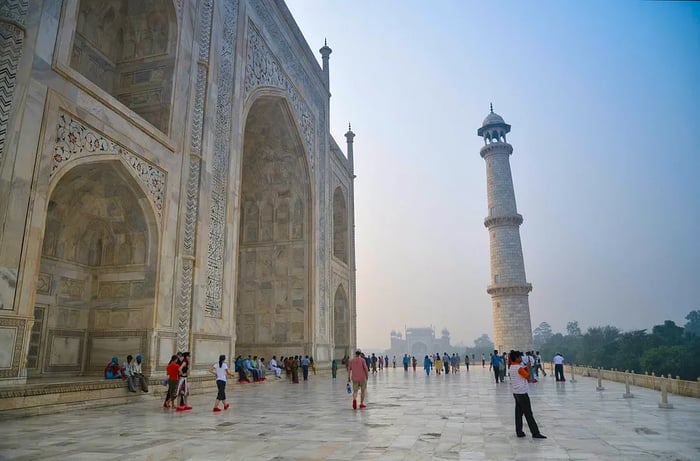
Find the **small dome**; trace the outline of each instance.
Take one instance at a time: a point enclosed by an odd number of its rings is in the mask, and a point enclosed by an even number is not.
[[[503,118],[499,115],[493,112],[490,112],[484,120],[481,126],[485,126],[499,124],[505,124],[505,122]]]

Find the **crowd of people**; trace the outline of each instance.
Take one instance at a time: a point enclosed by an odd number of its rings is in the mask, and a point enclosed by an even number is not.
[[[313,357],[303,355],[272,357],[268,362],[263,357],[239,355],[235,360],[232,373],[226,361],[226,356],[221,354],[218,361],[207,370],[216,377],[217,391],[213,412],[226,411],[231,407],[226,398],[226,384],[229,378],[237,378],[239,383],[264,382],[268,371],[281,380],[283,371],[290,383],[300,383],[300,375],[304,381],[308,380],[310,371],[314,376],[317,371]],[[510,379],[515,402],[515,428],[517,437],[524,437],[522,418],[525,418],[533,438],[546,438],[540,431],[534,418],[528,394],[528,384],[537,383],[539,375],[546,376],[539,351],[513,351],[500,353],[495,349],[490,355],[489,368],[493,372],[496,383],[504,383],[507,375]],[[352,394],[352,409],[366,409],[367,384],[370,374],[374,375],[391,366],[396,369],[397,360],[395,356],[389,361],[388,355],[366,355],[358,349],[354,358],[344,357],[340,361],[348,374],[348,392]],[[188,378],[191,367],[190,352],[179,352],[172,356],[166,368],[167,378],[164,383],[168,386],[163,407],[179,412],[193,410],[188,402],[189,392]],[[143,392],[148,392],[148,381],[141,370],[143,355],[137,354],[135,358],[128,354],[125,363],[120,364],[117,356],[113,357],[104,369],[104,378],[109,379],[126,379],[128,390],[136,393],[139,386]],[[424,355],[423,367],[428,377],[434,369],[435,376],[459,373],[462,360],[458,353]],[[556,382],[565,382],[563,370],[564,357],[558,352],[553,359]],[[401,361],[405,373],[411,368],[416,371],[418,359],[405,353]],[[338,371],[338,362],[335,358],[331,363],[331,377],[336,380]],[[475,357],[464,356],[464,364],[468,372],[470,363],[475,361]],[[486,357],[482,354],[482,368],[486,363]],[[357,400],[358,394],[360,399],[359,406]]]

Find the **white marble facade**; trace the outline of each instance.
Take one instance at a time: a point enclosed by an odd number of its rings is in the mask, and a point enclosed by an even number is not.
[[[329,49],[324,45],[322,69],[282,0],[11,0],[0,5],[0,69],[6,77],[0,83],[0,131],[0,385],[23,383],[31,377],[99,375],[110,356],[143,353],[148,371],[162,370],[171,354],[178,350],[191,350],[197,372],[212,364],[220,354],[311,354],[321,363],[350,351],[355,343],[355,287],[352,131],[347,132],[347,158],[329,134]]]

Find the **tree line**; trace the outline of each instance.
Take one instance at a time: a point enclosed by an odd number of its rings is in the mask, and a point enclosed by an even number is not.
[[[611,325],[591,327],[584,334],[580,329],[577,321],[568,322],[565,334],[553,332],[548,322],[542,322],[533,332],[534,348],[540,351],[544,360],[550,360],[558,352],[564,356],[567,363],[608,369],[629,370],[638,373],[646,372],[667,375],[679,376],[683,379],[694,380],[700,377],[700,310],[693,310],[685,318],[688,322],[682,327],[669,320],[665,320],[663,324],[655,325],[649,333],[646,329],[625,331]]]

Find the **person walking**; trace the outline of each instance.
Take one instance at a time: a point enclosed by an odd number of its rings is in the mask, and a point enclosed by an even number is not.
[[[564,358],[558,351],[553,359],[555,367],[555,378],[557,382],[565,382],[563,364],[564,366]]]
[[[417,360],[415,356],[412,356],[412,368],[414,373],[416,372],[417,364]]]
[[[177,394],[180,399],[180,404],[175,410],[179,412],[192,410],[192,407],[188,403],[189,391],[188,376],[191,365],[190,362],[190,352],[182,352],[182,360],[179,369],[179,378],[177,390]]]
[[[301,359],[301,366],[303,375],[303,379],[304,381],[308,381],[309,374],[310,360],[308,355],[305,356],[305,357]]]
[[[406,372],[407,372],[409,367],[410,361],[410,359],[408,355],[406,354],[405,353],[402,361],[405,373]]]
[[[517,437],[524,437],[522,418],[524,415],[533,438],[540,439],[546,439],[546,436],[540,433],[538,426],[532,413],[531,404],[528,393],[528,383],[530,376],[527,368],[523,366],[522,359],[523,354],[519,351],[511,351],[509,358],[511,362],[510,372],[512,389],[515,401],[515,427]]]
[[[336,379],[338,366],[337,363],[336,359],[333,359],[331,364],[332,378],[332,379]]]
[[[498,350],[494,350],[492,356],[491,354],[490,369],[493,369],[494,374],[495,378],[495,381],[498,385],[500,378],[500,374],[501,358],[498,354]]]
[[[213,409],[213,412],[221,412],[221,409],[218,404],[223,403],[223,410],[228,410],[230,406],[226,399],[225,389],[227,380],[227,376],[235,379],[235,375],[231,373],[227,364],[225,362],[226,358],[223,354],[219,356],[218,363],[213,365],[209,370],[216,378],[217,389],[218,389],[217,395]]]
[[[310,367],[314,376],[317,374],[316,366],[314,360],[312,356],[310,358],[309,356],[310,366]]]
[[[353,409],[357,410],[357,398],[358,390],[360,393],[360,409],[365,409],[366,407],[365,403],[367,383],[369,372],[366,362],[361,356],[362,352],[358,349],[355,353],[356,356],[350,362],[348,368],[348,383],[352,383],[353,390],[352,397],[353,397],[352,404]]]
[[[426,373],[427,376],[429,376],[432,365],[432,363],[429,356],[427,355],[425,355],[424,362],[424,369]]]
[[[482,368],[485,368],[485,356],[483,352],[482,355]]]
[[[470,360],[468,352],[466,355],[465,353],[465,363],[466,371],[468,372],[469,370]]]

